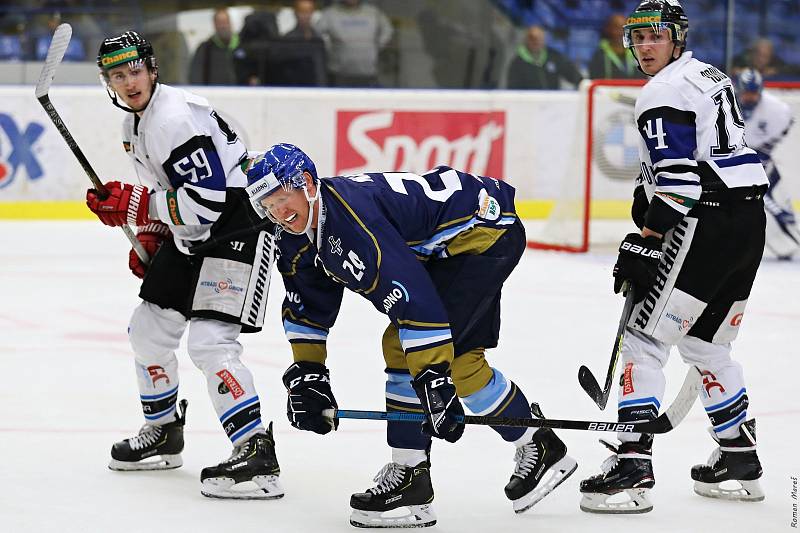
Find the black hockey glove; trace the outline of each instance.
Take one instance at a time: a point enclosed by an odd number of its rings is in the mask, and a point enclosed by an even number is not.
[[[413,387],[420,400],[427,419],[422,426],[422,431],[426,434],[452,442],[456,442],[462,435],[465,427],[463,422],[457,422],[455,417],[464,415],[464,411],[456,392],[447,364],[440,363],[425,368],[413,379]]]
[[[640,230],[645,226],[645,218],[649,205],[646,193],[643,185],[640,185],[635,188],[633,196],[633,201],[631,209],[631,216],[634,223]]]
[[[613,270],[614,282],[614,292],[619,293],[625,281],[629,280],[635,287],[635,298],[637,303],[643,299],[656,281],[659,263],[662,256],[662,239],[653,236],[643,237],[637,233],[629,233],[620,245],[618,258]]]
[[[323,416],[323,410],[339,408],[331,390],[329,372],[325,365],[312,362],[296,362],[287,369],[282,378],[284,383],[288,390],[287,409],[287,415],[290,422],[293,427],[303,430],[313,431],[320,434],[325,434],[338,427],[338,420]]]

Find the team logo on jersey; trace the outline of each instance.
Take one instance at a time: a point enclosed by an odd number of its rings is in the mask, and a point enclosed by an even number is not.
[[[343,251],[341,244],[341,238],[337,238],[333,236],[329,236],[328,241],[331,247],[331,253],[342,256]]]
[[[376,110],[372,111],[341,111],[337,112],[336,173],[340,175],[354,175],[381,170],[391,170],[421,174],[438,165],[445,165],[479,175],[504,176],[505,112],[464,112]]]
[[[43,176],[44,172],[35,154],[35,145],[44,131],[44,127],[37,122],[31,122],[23,128],[19,127],[13,117],[4,113],[0,113],[0,162],[0,188],[6,187],[12,183],[20,169],[24,169],[30,180],[37,180]]]

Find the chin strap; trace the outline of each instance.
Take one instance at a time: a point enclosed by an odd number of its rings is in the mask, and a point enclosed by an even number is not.
[[[309,196],[307,187],[303,187],[304,194],[309,204],[309,208],[306,226],[302,231],[298,232],[293,231],[287,227],[284,227],[284,230],[295,235],[308,235],[310,239],[314,243],[313,235],[310,231],[313,220],[314,206],[320,195],[320,190],[319,183],[317,183],[316,191],[313,197]]]
[[[156,88],[158,82],[156,81],[152,84],[150,97],[146,105],[140,109],[136,110],[125,106],[119,103],[119,98],[115,91],[109,88],[105,82],[104,85],[107,93],[115,106],[127,112],[132,113],[137,113],[145,110],[154,96]]]

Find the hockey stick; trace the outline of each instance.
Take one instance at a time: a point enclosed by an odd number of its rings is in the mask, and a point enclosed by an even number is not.
[[[78,145],[49,99],[49,90],[52,84],[56,71],[62,60],[72,35],[72,27],[66,23],[62,23],[56,28],[46,56],[45,62],[35,89],[36,97],[48,115],[92,182],[95,188],[101,196],[107,196],[108,192]],[[144,265],[149,265],[149,256],[129,226],[120,226]]]
[[[624,338],[625,330],[634,306],[634,289],[632,285],[626,282],[628,286],[625,302],[619,323],[604,386],[602,389],[588,367],[583,365],[579,368],[578,375],[578,381],[583,389],[602,410],[605,408],[610,395],[611,388],[615,373],[616,366],[618,361]]]
[[[568,420],[541,418],[520,418],[465,415],[461,421],[466,424],[514,427],[544,427],[556,429],[634,433],[666,433],[676,427],[687,415],[699,393],[702,383],[700,371],[692,365],[681,388],[672,404],[659,416],[651,421],[632,423]],[[424,414],[416,413],[330,409],[323,411],[323,416],[341,419],[363,419],[421,423],[426,419]]]

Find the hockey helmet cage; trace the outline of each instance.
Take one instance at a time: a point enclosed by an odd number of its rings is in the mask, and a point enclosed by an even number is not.
[[[254,209],[262,218],[266,217],[277,223],[276,219],[264,206],[262,201],[280,188],[287,191],[294,189],[304,189],[308,200],[312,202],[315,198],[308,197],[304,173],[309,172],[315,182],[319,181],[314,162],[299,148],[289,143],[281,143],[271,147],[262,155],[254,159],[247,169],[248,186],[246,190]]]

